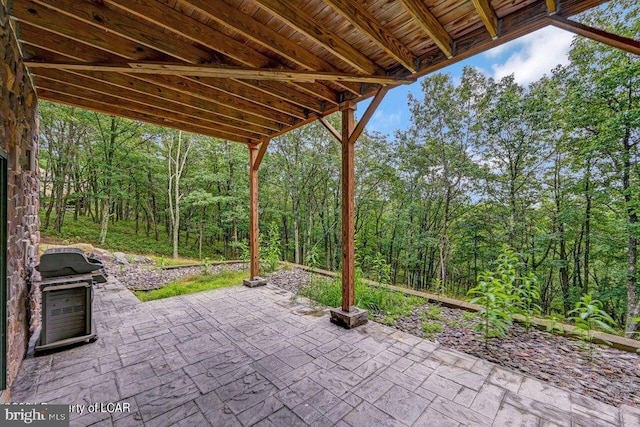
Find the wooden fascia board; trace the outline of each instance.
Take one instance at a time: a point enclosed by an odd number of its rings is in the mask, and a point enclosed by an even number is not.
[[[453,55],[452,45],[453,41],[452,38],[436,18],[429,10],[422,0],[401,0],[405,7],[414,18],[421,26],[422,28],[436,44],[445,55],[450,59]]]
[[[617,35],[595,28],[555,15],[548,18],[552,26],[554,26],[584,37],[600,42],[636,55],[640,55],[640,42],[631,38]]]
[[[306,14],[294,4],[285,3],[279,0],[255,0],[260,6],[286,23],[291,27],[322,46],[323,48],[360,71],[367,74],[382,74],[383,70],[369,58],[337,35],[321,25]]]
[[[416,72],[416,58],[397,38],[378,23],[376,19],[359,1],[345,0],[323,0],[328,4],[337,12],[367,36],[389,55],[399,62],[403,67],[412,72]]]
[[[88,100],[70,95],[53,91],[43,88],[36,87],[36,92],[39,98],[51,101],[94,111],[105,114],[117,116],[165,127],[169,127],[195,133],[242,143],[249,143],[253,140],[247,138],[243,138],[236,135],[227,134],[210,129],[191,124],[185,124],[170,120],[158,120],[158,118],[152,115],[144,113],[133,112],[121,107],[94,100]]]
[[[491,37],[494,39],[498,37],[498,18],[495,11],[491,5],[489,0],[472,0],[475,8]]]

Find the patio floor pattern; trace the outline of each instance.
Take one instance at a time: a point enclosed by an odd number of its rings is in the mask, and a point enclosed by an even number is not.
[[[351,331],[330,324],[327,311],[315,309],[303,301],[292,301],[291,294],[273,286],[252,289],[241,286],[143,303],[123,286],[112,280],[95,291],[94,312],[99,338],[97,342],[48,355],[26,359],[11,389],[11,402],[39,402],[88,405],[100,402],[129,403],[130,412],[71,412],[71,426],[289,426],[533,426],[640,426],[640,409],[627,406],[613,407],[456,351],[373,322]]]

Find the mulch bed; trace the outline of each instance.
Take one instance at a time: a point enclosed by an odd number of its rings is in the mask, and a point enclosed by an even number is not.
[[[479,319],[469,317],[468,312],[439,306],[441,317],[427,321],[440,323],[443,328],[442,332],[425,336],[422,326],[424,315],[435,304],[427,303],[414,310],[410,316],[399,318],[391,326],[414,335],[435,341],[446,347],[461,351],[542,380],[559,387],[586,395],[615,406],[626,404],[636,406],[640,405],[640,355],[598,345],[594,345],[591,355],[584,342],[533,329],[526,331],[522,325],[514,324],[506,338],[492,339],[486,348],[482,336],[473,330]],[[191,267],[166,270],[154,268],[144,264],[116,265],[108,263],[108,270],[131,290],[155,289],[181,277],[202,273],[202,267]],[[312,275],[302,270],[294,269],[278,270],[268,277],[269,283],[291,292],[295,293],[308,284]],[[210,267],[212,273],[228,269],[239,270],[245,267],[241,264],[228,264]],[[379,322],[386,318],[383,313],[372,313],[373,318]]]

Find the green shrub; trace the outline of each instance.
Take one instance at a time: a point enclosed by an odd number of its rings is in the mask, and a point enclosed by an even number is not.
[[[614,320],[603,310],[601,301],[594,298],[590,293],[582,296],[580,301],[575,304],[575,308],[568,313],[569,318],[575,323],[576,331],[582,339],[586,342],[590,359],[593,357],[593,334],[596,329],[615,334],[616,333],[613,328],[616,324]]]
[[[262,270],[268,273],[276,270],[280,261],[280,246],[281,246],[279,229],[276,223],[271,223],[268,228],[266,241],[261,249],[261,264]]]
[[[482,305],[483,310],[478,314],[483,321],[476,326],[476,330],[484,335],[486,346],[490,337],[505,337],[512,323],[514,314],[521,314],[524,318],[524,322],[528,332],[532,316],[541,312],[538,303],[540,296],[538,279],[531,273],[524,275],[518,275],[519,258],[517,254],[505,244],[496,262],[496,269],[492,271],[485,271],[479,275],[479,284],[468,292],[473,298],[470,302]]]

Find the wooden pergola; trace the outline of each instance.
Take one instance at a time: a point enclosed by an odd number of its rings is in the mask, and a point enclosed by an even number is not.
[[[258,248],[258,171],[271,139],[318,119],[342,145],[342,311],[349,312],[354,304],[354,144],[389,89],[549,25],[553,25],[640,55],[640,42],[580,24],[567,18],[606,2],[596,0],[228,0],[14,0],[8,4],[25,59],[40,98],[74,106],[246,144],[250,154],[250,222],[251,280],[259,277]],[[370,97],[374,98],[356,126],[354,119],[355,104]],[[342,131],[335,130],[324,117],[342,111]]]

